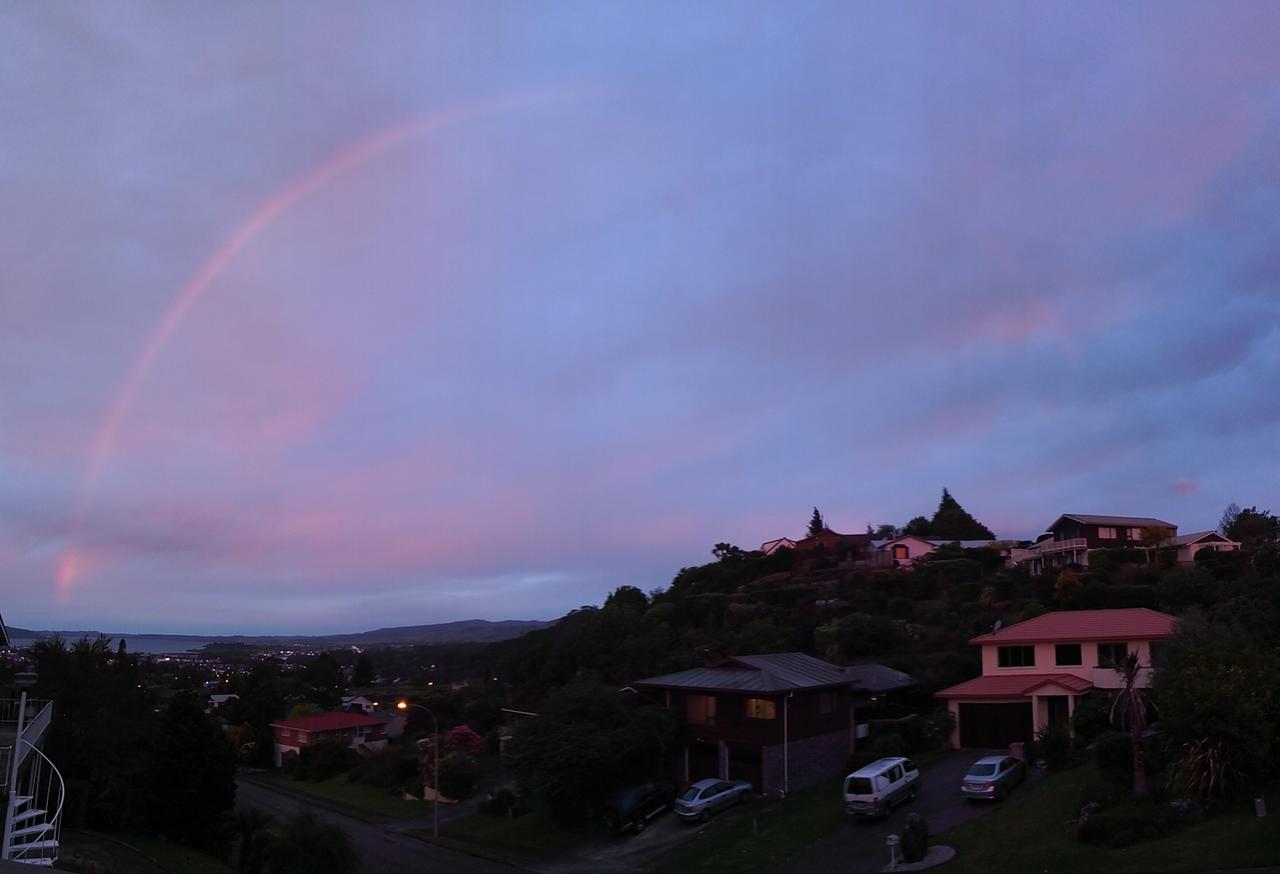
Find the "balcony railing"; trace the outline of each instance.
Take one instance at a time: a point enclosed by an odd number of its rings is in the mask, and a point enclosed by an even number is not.
[[[1093,683],[1096,688],[1105,689],[1117,689],[1123,687],[1124,681],[1120,674],[1113,668],[1109,666],[1101,666],[1093,668]],[[1151,685],[1152,675],[1152,667],[1141,667],[1134,683],[1141,688],[1146,688]]]
[[[11,725],[16,725],[18,721],[20,699],[0,699],[0,726]],[[26,701],[25,721],[30,721],[35,714],[39,712],[51,702],[28,697]]]
[[[1082,550],[1088,548],[1088,541],[1084,538],[1073,538],[1062,540],[1046,540],[1033,545],[1032,548],[1041,554],[1045,554],[1073,550]]]

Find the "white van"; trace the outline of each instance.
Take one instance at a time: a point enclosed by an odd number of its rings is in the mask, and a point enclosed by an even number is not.
[[[887,816],[894,806],[914,799],[918,791],[919,770],[908,758],[892,757],[878,760],[848,775],[844,784],[844,796],[846,813],[858,817],[874,817]]]

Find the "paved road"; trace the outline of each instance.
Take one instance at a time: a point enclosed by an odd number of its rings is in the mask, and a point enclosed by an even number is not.
[[[520,869],[432,845],[399,833],[407,825],[403,821],[380,825],[371,824],[276,791],[267,786],[249,781],[238,781],[237,802],[257,808],[283,818],[292,817],[305,810],[311,812],[320,820],[339,826],[347,832],[362,860],[362,874],[476,874],[512,874]],[[430,817],[412,823],[429,827]]]
[[[990,811],[993,804],[963,800],[958,793],[962,778],[971,763],[984,754],[1001,754],[1007,751],[984,752],[967,750],[950,754],[922,776],[922,788],[915,802],[898,807],[886,820],[850,824],[827,838],[805,849],[787,861],[779,870],[785,874],[811,874],[816,871],[840,871],[849,874],[867,874],[880,871],[888,862],[887,835],[902,832],[907,813],[915,812],[924,817],[928,824],[931,837],[960,824]],[[1025,785],[1014,790],[1007,803],[1015,803]],[[1039,776],[1035,768],[1029,768],[1027,783],[1034,782]]]

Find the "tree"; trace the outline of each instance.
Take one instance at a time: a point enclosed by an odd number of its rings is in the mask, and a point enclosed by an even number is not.
[[[917,516],[909,521],[902,530],[902,534],[928,538],[931,534],[931,523],[925,516]]]
[[[726,542],[716,543],[711,553],[721,562],[727,564],[734,564],[739,563],[745,558],[745,554],[742,549],[732,544]]]
[[[269,874],[313,874],[318,871],[330,874],[354,874],[359,868],[360,860],[345,832],[339,827],[322,823],[309,813],[303,813],[287,822],[273,843],[268,868]]]
[[[1231,501],[1224,510],[1219,522],[1218,529],[1219,533],[1225,536],[1229,537],[1228,532],[1234,523],[1236,518],[1242,509],[1235,503]]]
[[[1075,603],[1078,599],[1082,590],[1082,585],[1078,576],[1069,568],[1064,568],[1057,576],[1054,588],[1054,596],[1060,607],[1065,607]]]
[[[818,509],[814,507],[808,526],[808,536],[812,537],[820,535],[827,527],[822,515]]]
[[[876,528],[875,533],[877,539],[892,539],[898,536],[898,529],[893,524],[881,524]]]
[[[1280,521],[1267,510],[1260,511],[1255,507],[1239,510],[1235,515],[1223,533],[1230,539],[1241,543],[1241,549],[1251,556],[1262,547],[1275,543],[1280,532]]]
[[[238,869],[241,874],[260,874],[265,863],[270,836],[269,828],[274,822],[273,816],[257,808],[251,807],[239,807],[236,812],[236,824],[238,835]]]
[[[366,687],[372,685],[375,677],[375,669],[372,661],[367,654],[362,653],[358,658],[353,669],[352,682],[354,686],[361,687]]]
[[[1132,747],[1134,771],[1133,782],[1133,796],[1138,799],[1145,798],[1148,792],[1143,735],[1147,723],[1146,716],[1148,707],[1154,709],[1146,688],[1140,685],[1142,668],[1136,652],[1128,652],[1113,669],[1123,682],[1113,701],[1110,715],[1113,721],[1128,727]]]
[[[938,508],[929,524],[932,537],[948,540],[995,540],[995,535],[966,511],[950,494],[948,490],[944,488]]]

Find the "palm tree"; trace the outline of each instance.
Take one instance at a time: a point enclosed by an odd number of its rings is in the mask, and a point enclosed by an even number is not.
[[[1146,688],[1139,685],[1142,670],[1137,653],[1129,651],[1113,668],[1122,681],[1122,685],[1117,692],[1111,707],[1110,716],[1113,723],[1127,725],[1132,743],[1134,775],[1133,794],[1136,799],[1144,798],[1148,792],[1143,735],[1146,725],[1147,708],[1155,709]]]

